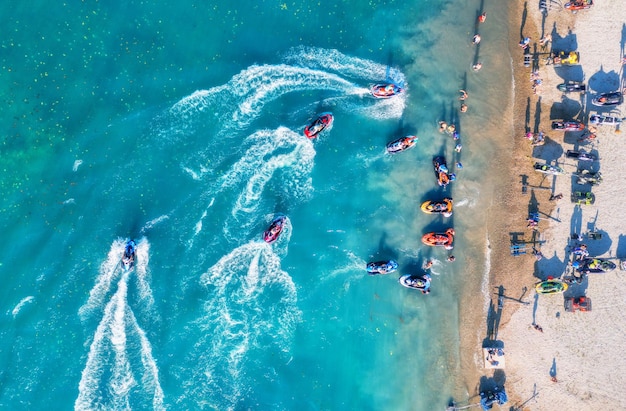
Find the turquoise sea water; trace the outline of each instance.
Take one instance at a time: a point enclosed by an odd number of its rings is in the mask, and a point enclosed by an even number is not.
[[[469,395],[460,375],[459,314],[462,294],[479,289],[485,270],[485,205],[490,202],[489,170],[506,143],[499,140],[507,121],[492,121],[507,100],[511,64],[506,49],[506,5],[491,5],[479,53],[470,43],[480,1],[403,1],[196,3],[191,1],[59,4],[39,1],[1,6],[4,26],[0,72],[4,133],[0,153],[2,161],[0,221],[4,239],[0,252],[2,323],[0,331],[0,409],[339,410],[442,410],[450,398]],[[365,270],[366,261],[397,258],[401,273],[418,272],[425,258],[434,258],[432,293],[428,296],[399,286],[396,275],[368,277]],[[421,234],[453,226],[457,229],[456,263],[446,263],[444,250],[426,249],[420,242]],[[454,154],[454,140],[437,132],[437,120],[458,121],[457,89],[470,91],[470,111],[459,125],[463,152]],[[431,161],[439,153],[466,165],[446,193],[436,187]],[[430,197],[455,196],[456,215],[445,220],[420,213],[418,204]],[[302,129],[319,113],[330,111],[336,116],[333,127],[313,142],[302,136]],[[367,93],[370,83],[393,80],[408,91],[394,99],[376,100]],[[418,147],[395,156],[385,155],[384,143],[410,133],[419,135]],[[137,269],[123,274],[118,264],[127,238],[138,239]],[[276,213],[288,216],[286,227],[276,244],[265,245],[261,235]],[[478,74],[468,69],[477,57],[485,66]],[[497,89],[500,101],[487,98]]]

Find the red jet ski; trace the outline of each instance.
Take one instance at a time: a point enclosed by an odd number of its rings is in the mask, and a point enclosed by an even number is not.
[[[265,242],[269,244],[275,242],[282,232],[286,218],[285,216],[277,216],[272,222],[268,229],[264,233],[263,237]]]
[[[334,118],[331,113],[323,113],[312,123],[304,128],[304,134],[307,138],[312,139],[314,138],[324,130],[332,125]]]
[[[593,0],[576,0],[565,3],[564,8],[568,10],[574,11],[588,9],[592,7],[593,5]]]
[[[373,96],[377,98],[389,98],[401,93],[404,91],[402,88],[392,83],[382,83],[371,86],[370,91]]]
[[[448,250],[453,249],[453,242],[455,233],[454,229],[450,228],[444,233],[437,233],[433,232],[425,234],[422,238],[422,242],[426,245],[431,246],[441,246]]]
[[[553,130],[564,131],[582,131],[585,129],[585,125],[582,123],[575,121],[553,121],[551,126]]]

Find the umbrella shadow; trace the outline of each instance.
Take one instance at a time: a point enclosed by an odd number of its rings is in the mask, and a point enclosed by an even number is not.
[[[589,88],[598,93],[604,93],[609,92],[620,89],[620,75],[614,71],[606,72],[602,66],[601,66],[599,71],[596,72],[589,78],[588,83]],[[591,99],[593,98],[590,94],[586,98]]]
[[[578,101],[574,100],[570,98],[565,95],[563,95],[560,102],[556,102],[551,106],[550,111],[550,119],[555,120],[564,119],[564,120],[576,118],[583,110],[582,104]]]
[[[564,52],[576,51],[578,47],[577,38],[576,33],[575,35],[570,28],[565,36],[561,36],[558,32],[556,25],[554,21],[553,26],[551,33],[552,39],[552,47],[553,51],[566,51]]]

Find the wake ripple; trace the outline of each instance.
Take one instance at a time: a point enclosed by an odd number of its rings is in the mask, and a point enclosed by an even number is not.
[[[159,370],[153,357],[150,343],[144,331],[139,325],[134,313],[128,302],[128,288],[130,279],[134,277],[139,299],[137,303],[140,310],[151,311],[154,302],[147,278],[148,270],[149,242],[144,238],[137,242],[137,258],[135,270],[123,271],[119,263],[126,240],[119,239],[113,242],[107,259],[101,266],[100,275],[91,291],[88,302],[80,309],[81,317],[95,314],[110,294],[111,285],[117,281],[117,288],[104,307],[102,315],[89,348],[86,365],[82,373],[78,388],[79,393],[74,405],[75,410],[116,410],[140,408],[165,409],[163,402],[164,396],[158,378]]]
[[[187,400],[204,403],[209,409],[234,410],[239,402],[248,396],[251,385],[245,378],[252,364],[249,351],[265,352],[274,348],[284,355],[288,352],[293,333],[301,315],[297,307],[297,292],[291,277],[280,268],[280,259],[273,249],[281,244],[269,245],[261,241],[253,241],[235,249],[221,259],[202,276],[201,283],[210,290],[211,298],[204,304],[204,315],[196,321],[203,335],[195,345],[193,363],[198,365],[193,371],[193,384],[189,385],[185,394]]]

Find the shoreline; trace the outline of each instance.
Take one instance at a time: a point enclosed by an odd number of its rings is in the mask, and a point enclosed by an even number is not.
[[[626,225],[619,220],[619,212],[604,213],[612,204],[608,201],[626,187],[619,178],[626,169],[618,160],[626,157],[626,148],[615,148],[617,137],[610,128],[598,131],[599,143],[596,148],[601,157],[602,173],[606,182],[612,175],[619,189],[609,187],[609,182],[593,188],[598,203],[580,210],[568,201],[573,185],[571,179],[565,176],[543,180],[532,168],[533,161],[563,164],[569,174],[577,169],[563,159],[565,149],[579,149],[576,137],[550,130],[551,119],[570,118],[586,122],[589,111],[596,111],[585,95],[581,96],[579,107],[575,105],[579,96],[564,95],[556,89],[556,84],[582,74],[589,87],[596,73],[616,73],[623,88],[625,84],[624,68],[616,64],[620,45],[623,56],[626,39],[626,11],[614,1],[575,14],[563,9],[550,9],[544,18],[537,5],[519,1],[509,6],[509,51],[512,63],[512,88],[511,105],[513,126],[510,144],[511,150],[499,159],[506,159],[508,180],[496,188],[488,222],[488,245],[491,250],[489,279],[490,303],[484,312],[476,341],[481,333],[504,347],[507,359],[505,370],[484,370],[478,346],[472,352],[475,371],[464,367],[464,377],[471,397],[473,382],[481,389],[495,386],[505,387],[510,401],[500,409],[551,410],[556,400],[565,409],[585,408],[591,410],[622,409],[626,404],[619,396],[622,384],[607,375],[621,375],[626,369],[626,360],[606,360],[603,351],[619,350],[619,330],[626,326],[624,319],[618,319],[618,308],[611,312],[566,313],[563,308],[564,295],[537,296],[532,285],[549,276],[559,277],[568,271],[570,232],[583,232],[583,221],[590,220],[607,229],[618,240],[626,230]],[[522,35],[532,39],[533,51],[539,52],[538,40],[551,32],[561,47],[566,48],[568,40],[580,52],[582,65],[568,71],[545,65],[542,56],[536,62],[543,84],[535,95],[529,78],[533,68],[523,66],[523,53],[518,44]],[[538,260],[531,253],[532,244],[527,247],[527,254],[516,257],[510,255],[511,233],[519,233],[518,238],[530,241],[533,230],[525,226],[529,212],[538,209],[542,214],[537,233],[545,243],[541,247],[544,259]],[[584,287],[571,287],[569,296],[588,295],[600,304],[605,300],[623,304],[623,293],[616,288],[607,298],[602,293],[602,283],[620,275],[616,269],[612,273],[591,276]],[[603,45],[610,45],[611,51],[593,49],[597,28],[611,21],[612,31]],[[529,132],[545,131],[549,138],[545,146],[531,148],[523,133]],[[592,256],[626,257],[617,241],[608,243],[607,249],[599,249]],[[522,177],[532,186],[542,185],[551,189],[545,190],[528,187],[526,193],[522,192]],[[550,195],[563,193],[564,198],[557,202],[550,201]],[[593,83],[596,92],[612,91],[598,89],[605,84],[598,80]],[[545,330],[540,333],[532,329],[531,325],[540,323]],[[591,328],[602,337],[591,335],[579,341]],[[501,310],[498,303],[498,291],[505,296]],[[466,342],[461,355],[466,356],[469,348]]]

